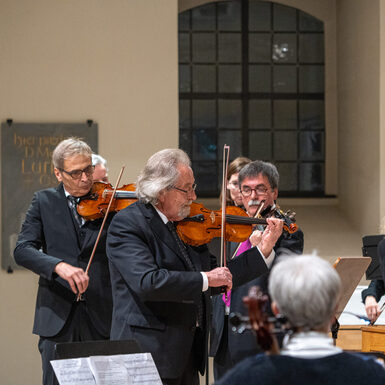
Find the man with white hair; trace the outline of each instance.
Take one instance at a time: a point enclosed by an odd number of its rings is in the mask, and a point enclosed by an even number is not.
[[[93,177],[93,181],[95,182],[99,182],[99,181],[108,183],[108,174],[107,161],[100,155],[96,154],[92,154],[92,164],[94,168]]]
[[[120,211],[112,222],[108,233],[107,248],[110,266],[114,306],[111,333],[111,339],[135,339],[145,352],[151,352],[164,384],[175,385],[198,385],[198,370],[204,373],[210,310],[210,294],[224,287],[228,290],[267,271],[270,260],[266,260],[282,231],[282,221],[275,219],[268,220],[268,228],[259,247],[250,250],[224,267],[216,267],[216,258],[209,253],[206,246],[192,247],[183,243],[175,230],[174,223],[188,217],[190,210],[190,206],[196,198],[195,190],[196,186],[190,160],[184,151],[176,149],[167,149],[158,152],[150,158],[137,180],[137,193],[139,201]]]
[[[341,283],[338,274],[328,262],[316,256],[293,256],[280,261],[272,270],[269,282],[269,291],[272,298],[272,310],[275,315],[280,314],[286,318],[293,333],[286,336],[280,354],[263,354],[255,355],[244,360],[227,373],[216,385],[242,385],[247,384],[254,385],[310,385],[322,385],[326,384],[345,385],[361,385],[365,383],[373,385],[385,384],[385,370],[383,366],[375,361],[359,355],[344,352],[334,345],[328,333],[335,314],[340,297]]]

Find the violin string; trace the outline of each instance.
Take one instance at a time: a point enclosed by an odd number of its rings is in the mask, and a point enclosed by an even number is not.
[[[137,198],[136,191],[129,191],[121,190],[117,190],[115,196],[116,199],[135,199]],[[106,193],[109,195],[113,193],[113,190],[106,190]]]
[[[246,217],[236,215],[226,214],[226,222],[236,224],[236,223],[243,224],[260,224],[265,225],[267,224],[266,220],[262,218],[258,218]]]

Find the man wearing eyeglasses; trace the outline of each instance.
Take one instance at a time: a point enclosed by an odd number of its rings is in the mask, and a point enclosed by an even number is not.
[[[213,319],[211,333],[211,340],[210,355],[214,356],[214,374],[216,381],[220,378],[233,366],[244,358],[254,354],[260,350],[254,335],[247,330],[242,334],[236,334],[232,332],[227,316],[232,313],[247,314],[242,299],[248,295],[250,286],[259,286],[266,294],[268,286],[268,272],[263,275],[256,278],[251,281],[232,290],[229,302],[224,300],[219,296],[213,297]],[[279,175],[276,167],[271,163],[258,160],[248,164],[239,171],[238,182],[243,204],[247,213],[251,217],[259,216],[264,218],[285,216],[277,206]],[[284,231],[275,244],[269,258],[274,258],[273,265],[284,255],[302,254],[303,248],[303,232],[299,230],[292,235]],[[231,251],[230,256],[236,259],[239,251],[258,246],[262,236],[267,230],[256,229],[247,241],[240,245],[230,244]],[[286,217],[286,221],[290,223],[291,219]]]
[[[145,352],[151,352],[163,383],[169,385],[198,385],[198,370],[204,373],[210,310],[210,294],[220,292],[220,286],[228,290],[267,271],[266,257],[271,253],[272,248],[282,231],[282,221],[275,219],[269,220],[269,230],[263,238],[259,248],[254,249],[228,264],[228,267],[216,267],[216,257],[210,254],[206,246],[192,247],[183,243],[175,230],[175,223],[182,220],[189,215],[191,202],[196,199],[194,174],[190,166],[190,159],[182,150],[167,149],[158,152],[150,158],[137,180],[136,189],[139,201],[120,211],[111,222],[107,242],[107,253],[109,258],[114,306],[111,333],[111,339],[135,339]]]
[[[106,231],[112,217],[108,218],[93,259],[88,275],[85,270],[98,234],[102,220],[86,221],[77,214],[76,207],[78,200],[89,193],[93,183],[92,175],[94,170],[91,159],[92,151],[86,143],[76,138],[69,138],[59,143],[52,155],[55,176],[60,183],[57,187],[39,191],[35,193],[20,232],[14,254],[16,262],[39,275],[39,280],[33,332],[40,336],[38,347],[42,357],[43,377],[43,385],[58,384],[49,361],[55,359],[55,344],[59,342],[69,342],[108,339],[110,330],[112,309],[112,300],[108,265],[105,249]],[[82,294],[82,300],[77,301],[78,294]]]

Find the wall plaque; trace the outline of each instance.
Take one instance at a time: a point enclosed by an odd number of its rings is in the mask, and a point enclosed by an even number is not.
[[[1,124],[1,236],[2,268],[10,272],[19,267],[14,261],[13,252],[20,229],[34,192],[46,188],[56,186],[58,183],[53,172],[53,167],[51,159],[53,150],[60,141],[72,136],[81,138],[88,143],[94,152],[98,152],[98,126],[90,120],[84,123],[77,123],[73,124],[67,123],[14,123],[9,120]]]

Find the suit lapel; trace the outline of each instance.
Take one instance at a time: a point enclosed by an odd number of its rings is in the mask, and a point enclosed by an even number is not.
[[[78,246],[78,251],[80,251],[78,236],[76,230],[74,226],[73,220],[70,212],[62,183],[56,188],[56,197],[57,199],[55,203],[52,208],[54,215],[58,220],[56,221],[56,225],[65,227],[71,240],[67,240],[75,247],[75,245]]]
[[[80,244],[81,250],[82,251],[87,246],[96,242],[96,241],[100,228],[102,222],[100,221],[89,223],[89,221],[87,221],[83,226],[81,230],[81,231],[85,233],[84,238],[81,245]],[[89,227],[98,226],[99,223],[99,228],[95,231],[90,231]]]
[[[171,250],[179,259],[188,270],[186,263],[183,257],[180,253],[179,247],[169,230],[160,217],[157,213],[154,207],[150,204],[145,205],[143,204],[138,204],[142,212],[147,219],[151,228],[153,232],[165,246]]]
[[[203,271],[200,254],[197,253],[193,248],[189,246],[188,248],[188,252],[190,256],[192,262],[196,269],[196,271]]]

